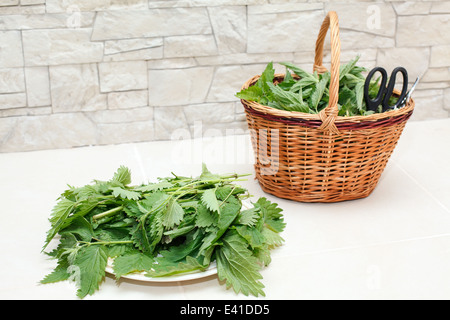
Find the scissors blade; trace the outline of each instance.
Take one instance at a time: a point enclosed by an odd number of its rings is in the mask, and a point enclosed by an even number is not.
[[[406,95],[401,104],[401,106],[403,106],[410,100],[411,96],[415,89],[418,83],[419,83],[420,77],[417,77],[416,81],[415,82],[411,88]]]

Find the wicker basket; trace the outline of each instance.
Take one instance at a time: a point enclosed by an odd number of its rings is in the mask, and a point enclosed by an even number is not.
[[[338,115],[340,46],[338,18],[336,12],[329,12],[321,27],[316,44],[314,70],[320,73],[328,71],[322,66],[324,41],[329,28],[331,32],[331,76],[329,92],[330,96],[329,105],[318,114],[310,114],[280,110],[242,99],[245,110],[256,160],[255,165],[256,177],[264,191],[278,197],[303,202],[336,202],[367,197],[374,189],[395,147],[407,121],[414,111],[414,103],[412,99],[402,108],[372,115],[344,117]],[[255,84],[260,76],[255,76],[244,84],[243,89]],[[276,74],[275,82],[283,81],[284,75]]]

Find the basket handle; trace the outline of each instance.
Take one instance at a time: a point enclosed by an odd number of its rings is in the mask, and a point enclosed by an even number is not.
[[[318,130],[329,131],[339,135],[339,131],[335,125],[335,121],[339,111],[337,106],[339,97],[340,57],[340,49],[341,47],[339,35],[339,25],[338,16],[335,11],[329,11],[322,24],[316,43],[315,54],[314,71],[321,73],[327,72],[327,70],[323,65],[323,56],[324,42],[329,28],[331,30],[330,34],[331,46],[331,75],[329,91],[329,103],[327,107],[322,110],[319,114],[320,119],[322,120],[322,124]]]

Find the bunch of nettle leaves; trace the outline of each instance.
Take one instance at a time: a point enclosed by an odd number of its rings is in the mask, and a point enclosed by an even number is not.
[[[109,259],[113,259],[113,270],[117,279],[124,275],[139,272],[151,277],[161,277],[205,270],[216,260],[218,277],[238,293],[257,295],[264,295],[264,285],[259,281],[262,277],[259,270],[271,262],[270,249],[284,241],[279,234],[286,227],[279,207],[262,197],[247,209],[243,208],[242,201],[250,196],[247,190],[233,183],[241,180],[239,175],[223,175],[213,174],[203,165],[202,174],[196,178],[176,176],[162,179],[155,183],[131,186],[131,175],[129,169],[121,166],[110,181],[97,181],[80,188],[71,187],[62,194],[52,212],[50,219],[51,227],[47,234],[44,250],[55,237],[59,239],[58,247],[47,254],[58,261],[56,268],[40,282],[51,283],[64,280],[74,280],[78,287],[77,295],[82,298],[95,292],[104,278]]]
[[[294,111],[313,114],[318,113],[328,105],[329,97],[330,71],[320,74],[315,71],[312,75],[291,63],[279,63],[287,68],[284,80],[276,85],[274,84],[275,72],[272,62],[267,65],[265,70],[255,84],[246,89],[242,90],[235,95],[239,98],[250,101],[254,101],[267,106],[282,110],[290,111]],[[338,109],[339,107],[339,116],[348,116],[369,115],[375,112],[366,109],[366,104],[364,100],[364,91],[365,77],[362,73],[366,71],[365,67],[356,66],[360,56],[358,56],[348,63],[340,67],[339,92]],[[379,78],[370,82],[369,89],[369,95],[372,99],[376,97],[379,89]],[[391,97],[390,103],[394,104],[395,97]],[[294,78],[291,73],[292,72],[299,77]],[[376,112],[382,112],[381,109]]]

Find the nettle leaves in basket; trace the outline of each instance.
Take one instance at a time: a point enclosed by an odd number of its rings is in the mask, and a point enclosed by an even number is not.
[[[276,83],[275,72],[272,61],[270,62],[256,83],[248,88],[241,91],[236,94],[238,98],[251,101],[281,110],[294,111],[313,114],[318,113],[328,105],[329,99],[330,71],[320,74],[316,72],[310,73],[305,71],[291,63],[285,62],[280,64],[286,67],[286,74],[282,82]],[[358,56],[348,63],[340,67],[340,78],[338,108],[340,116],[347,116],[368,115],[374,113],[373,111],[367,111],[364,99],[364,89],[365,77],[363,74],[367,69],[356,65],[360,57]],[[369,95],[374,99],[378,93],[379,79],[371,82],[369,89]]]

